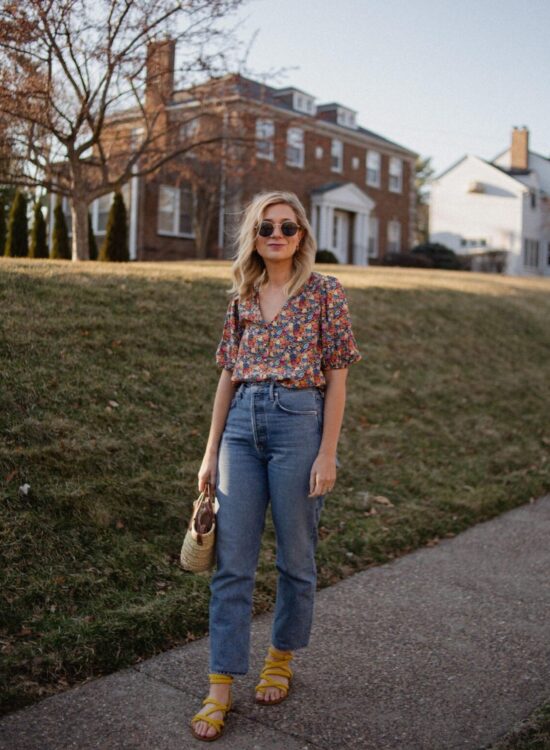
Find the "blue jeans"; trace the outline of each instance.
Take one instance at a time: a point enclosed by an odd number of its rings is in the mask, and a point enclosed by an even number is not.
[[[270,501],[277,542],[276,566],[278,575],[272,643],[279,650],[294,650],[308,645],[311,629],[317,576],[315,558],[318,525],[324,497],[308,498],[310,470],[319,450],[322,434],[324,397],[318,388],[289,389],[271,381],[266,383],[240,384],[231,403],[219,448],[216,490],[220,506],[217,516],[216,552],[216,570],[210,583],[210,673],[247,674],[249,663],[250,632],[254,583],[267,507]]]

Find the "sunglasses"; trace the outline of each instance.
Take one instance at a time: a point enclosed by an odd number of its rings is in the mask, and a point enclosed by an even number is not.
[[[278,222],[273,222],[265,220],[261,222],[257,230],[259,236],[268,237],[272,235],[276,226],[280,226],[282,234],[287,237],[295,236],[301,227],[294,222],[287,220],[280,223]]]

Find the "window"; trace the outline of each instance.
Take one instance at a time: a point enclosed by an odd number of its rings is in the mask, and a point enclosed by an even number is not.
[[[381,156],[379,152],[369,150],[367,151],[366,166],[366,181],[368,185],[375,187],[380,187],[381,167]]]
[[[135,151],[141,144],[143,140],[144,130],[142,127],[131,128],[130,137],[130,147],[132,151]]]
[[[98,198],[90,204],[90,212],[94,234],[103,235],[106,233],[108,218],[113,199],[113,193],[109,193]],[[128,183],[124,184],[121,190],[122,195],[127,212],[129,212],[131,203],[131,185],[129,181]],[[129,213],[126,220],[130,221]]]
[[[304,167],[304,133],[302,129],[298,128],[288,128],[287,135],[287,163],[289,166]]]
[[[159,186],[158,219],[157,230],[159,234],[165,234],[179,236],[193,236],[192,224],[193,216],[193,200],[191,187],[188,183],[179,188],[163,185]]]
[[[274,160],[274,136],[275,130],[273,120],[269,119],[259,118],[256,121],[256,154],[258,158]]]
[[[550,242],[548,242],[547,247],[547,265],[549,265],[550,267]]]
[[[294,92],[293,97],[293,108],[298,111],[308,114],[312,114],[314,110],[313,98],[307,95],[296,92]]]
[[[537,197],[535,192],[534,191],[530,191],[530,201],[531,207],[532,209],[536,209],[537,202],[536,197]]]
[[[391,157],[389,164],[389,190],[392,192],[402,192],[402,161],[395,157]]]
[[[316,146],[315,151],[315,158],[318,159],[322,159],[324,154],[324,151],[322,146]]]
[[[378,218],[371,216],[369,220],[368,254],[369,257],[377,257],[378,255],[379,222]]]
[[[97,216],[95,226],[95,233],[102,234],[106,232],[108,217],[113,197],[112,193],[102,196],[97,199]]]
[[[199,125],[198,119],[195,118],[181,124],[179,128],[179,139],[182,144],[189,146],[197,140]],[[196,157],[196,151],[190,148],[190,152],[186,152],[186,157]]]
[[[393,220],[388,223],[388,248],[387,246],[388,253],[399,253],[401,250],[401,226],[399,221]]]
[[[539,241],[530,239],[524,238],[523,256],[524,266],[531,268],[538,268],[539,264]]]
[[[353,156],[355,157],[352,157],[352,169],[357,170],[359,167],[360,161],[358,157],[357,156]]]
[[[331,170],[337,172],[342,172],[343,166],[343,145],[342,141],[333,138],[331,148]]]

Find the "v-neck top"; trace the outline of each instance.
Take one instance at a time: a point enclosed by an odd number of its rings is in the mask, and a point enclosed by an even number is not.
[[[291,388],[325,387],[324,370],[345,368],[361,359],[352,329],[346,294],[339,280],[335,277],[313,272],[298,292],[286,300],[279,312],[269,323],[263,319],[257,291],[242,301],[235,297],[228,304],[221,339],[215,354],[218,366],[232,371],[231,382],[274,381]]]

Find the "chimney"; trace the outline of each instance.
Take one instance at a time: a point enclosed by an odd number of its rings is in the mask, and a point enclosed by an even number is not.
[[[157,107],[162,104],[168,103],[172,98],[174,86],[175,48],[175,39],[166,39],[149,43],[147,50],[146,85],[146,107]]]
[[[526,126],[521,127],[523,128],[514,127],[512,131],[511,153],[510,166],[511,170],[527,170],[529,162],[529,132]]]

